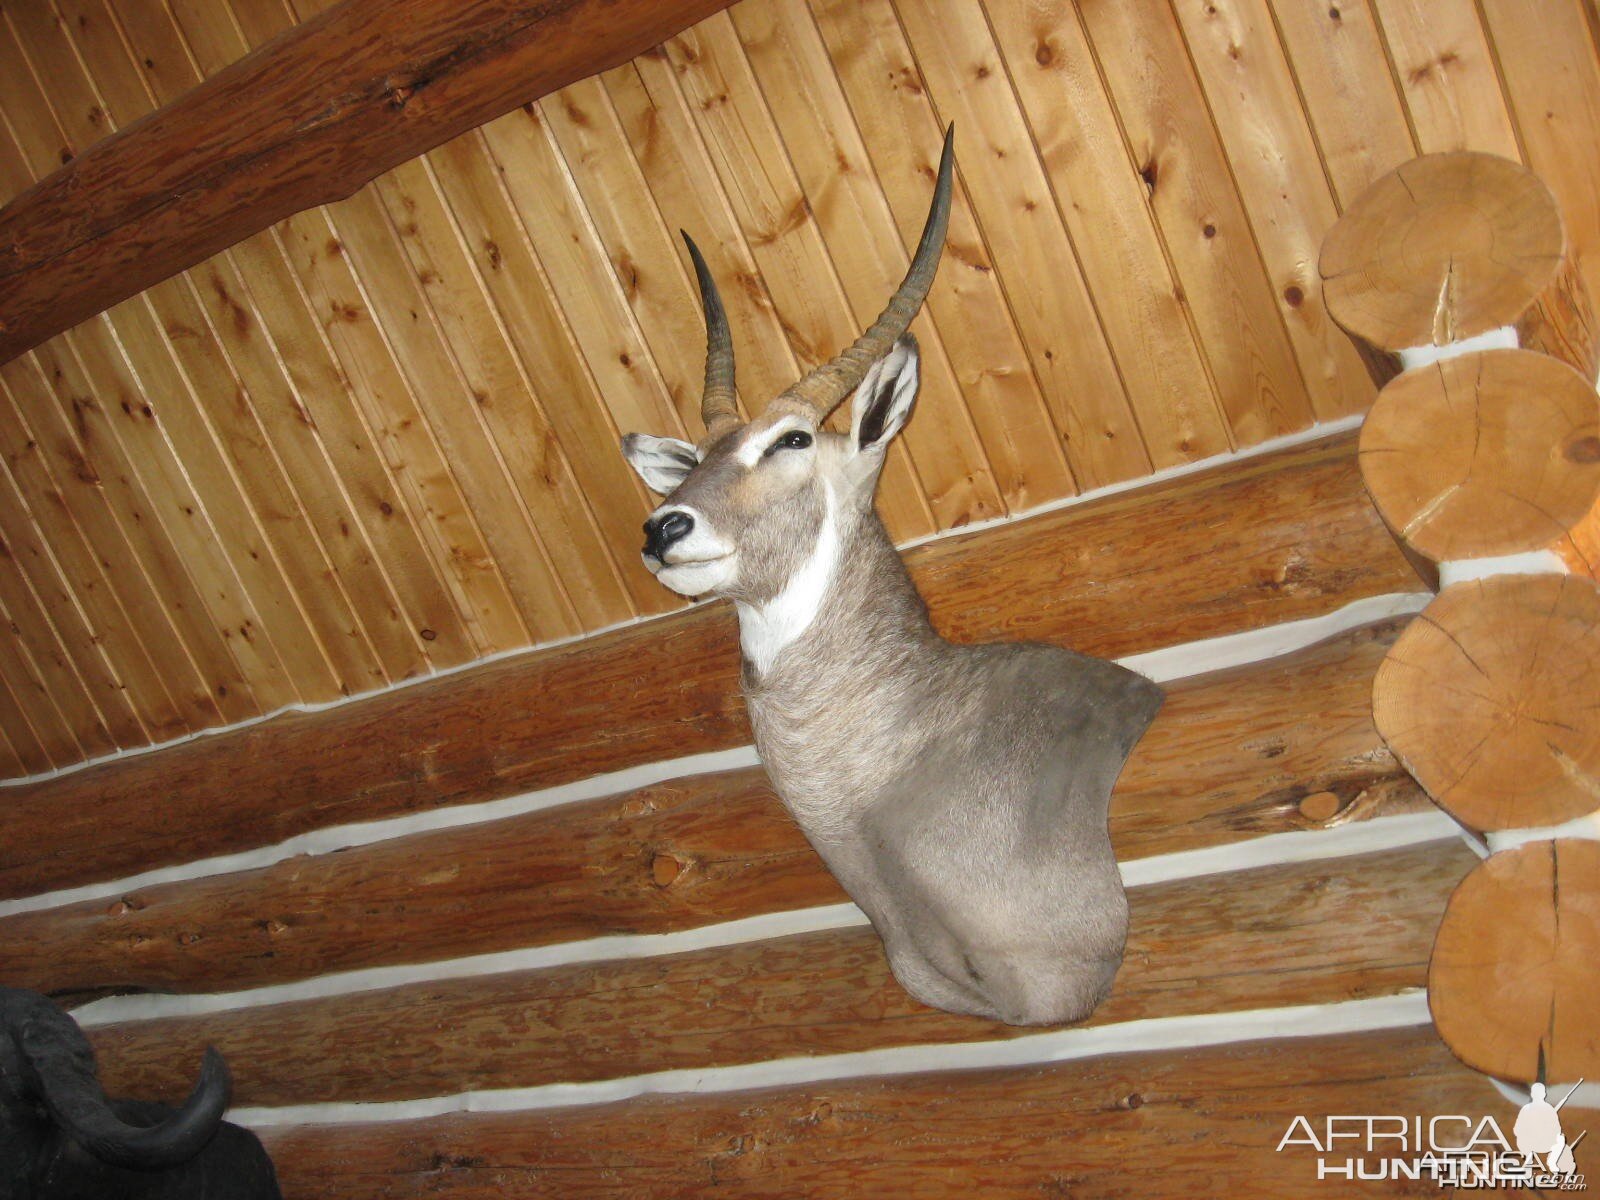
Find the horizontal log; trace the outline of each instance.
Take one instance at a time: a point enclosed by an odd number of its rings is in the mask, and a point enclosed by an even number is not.
[[[0,898],[26,895],[285,840],[310,829],[503,796],[648,762],[743,744],[750,738],[737,683],[737,641],[731,611],[717,604],[542,653],[517,657],[310,715],[298,714],[7,791],[8,836],[0,845]],[[1113,656],[1324,613],[1362,596],[1415,589],[1417,582],[1361,491],[1351,436],[1342,436],[916,549],[907,556],[940,627],[957,640],[1029,637]]]
[[[255,870],[139,889],[116,897],[0,919],[0,979],[56,994],[109,988],[183,992],[224,991],[352,969],[475,954],[615,934],[654,933],[846,899],[756,769],[674,781],[609,798],[441,832],[415,835]],[[1398,619],[1341,634],[1302,652],[1173,685],[1166,703],[1117,782],[1111,812],[1112,842],[1123,861],[1297,829],[1312,829],[1431,806],[1383,746],[1371,721],[1370,679],[1406,621]]]
[[[1437,1196],[1436,1184],[1355,1184],[1319,1178],[1311,1147],[1276,1149],[1296,1114],[1318,1123],[1328,1114],[1489,1115],[1510,1132],[1516,1110],[1480,1077],[1455,1062],[1426,1026],[1384,1031],[1111,1056],[1046,1067],[936,1074],[711,1096],[664,1096],[589,1108],[455,1116],[405,1123],[264,1130],[288,1199],[493,1200],[557,1196],[574,1200],[700,1196],[841,1198],[914,1196],[921,1200],[1032,1200],[1053,1196],[1173,1197],[1270,1195],[1280,1200],[1320,1200],[1343,1194]],[[1332,1161],[1361,1155],[1343,1148]]]
[[[926,1008],[896,985],[874,931],[858,928],[806,934],[676,955],[426,983],[261,1008],[121,1024],[89,1031],[110,1091],[181,1101],[207,1044],[222,1050],[233,1073],[236,1105],[411,1099],[471,1090],[584,1081],[906,1045],[988,1040],[1037,1032]],[[1173,881],[1131,891],[1131,930],[1123,966],[1111,995],[1086,1024],[1341,1001],[1425,986],[1430,945],[1450,891],[1478,860],[1457,838],[1387,852]]]
[[[343,198],[374,177],[456,136],[577,80],[623,63],[727,5],[729,0],[347,0],[281,35],[156,112],[82,151],[65,166],[0,209],[0,363],[305,208]]]

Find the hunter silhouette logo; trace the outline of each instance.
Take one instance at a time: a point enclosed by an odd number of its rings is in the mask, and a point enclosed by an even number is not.
[[[1586,1135],[1586,1130],[1569,1144],[1561,1128],[1559,1110],[1583,1082],[1581,1078],[1556,1105],[1551,1105],[1546,1099],[1546,1085],[1539,1081],[1531,1085],[1529,1101],[1523,1105],[1513,1127],[1517,1150],[1535,1167],[1541,1166],[1548,1173],[1562,1179],[1577,1175],[1573,1151]]]

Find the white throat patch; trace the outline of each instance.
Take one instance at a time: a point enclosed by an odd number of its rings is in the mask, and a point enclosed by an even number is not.
[[[792,575],[778,595],[762,605],[736,604],[740,622],[740,647],[759,677],[768,671],[781,651],[803,634],[813,622],[830,585],[840,557],[840,544],[837,509],[832,486],[824,482],[826,507],[817,542],[806,562]]]

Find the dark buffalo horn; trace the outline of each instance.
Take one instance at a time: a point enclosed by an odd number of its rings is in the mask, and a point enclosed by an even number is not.
[[[34,1076],[34,1086],[60,1128],[100,1161],[121,1167],[153,1169],[184,1162],[199,1152],[214,1136],[231,1097],[231,1077],[222,1056],[212,1047],[206,1050],[198,1082],[181,1109],[159,1125],[144,1127],[123,1122],[112,1110],[96,1076],[92,1049],[74,1023],[62,1013],[61,1021],[32,1019],[25,1024],[18,1042]]]

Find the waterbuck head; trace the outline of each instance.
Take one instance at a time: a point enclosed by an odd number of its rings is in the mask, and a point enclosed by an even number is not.
[[[946,233],[951,198],[952,134],[947,132],[930,213],[906,277],[876,321],[847,350],[785,389],[760,415],[742,423],[735,402],[733,349],[725,312],[704,258],[685,233],[702,295],[708,341],[702,414],[707,433],[698,446],[676,439],[633,433],[623,439],[623,453],[649,487],[666,498],[645,523],[644,562],[663,584],[685,596],[727,596],[746,605],[765,605],[807,576],[826,576],[837,554],[841,528],[871,515],[874,490],[889,443],[908,419],[919,381],[916,343],[906,332],[931,287]],[[853,393],[853,414],[849,435],[823,430],[824,420]]]

